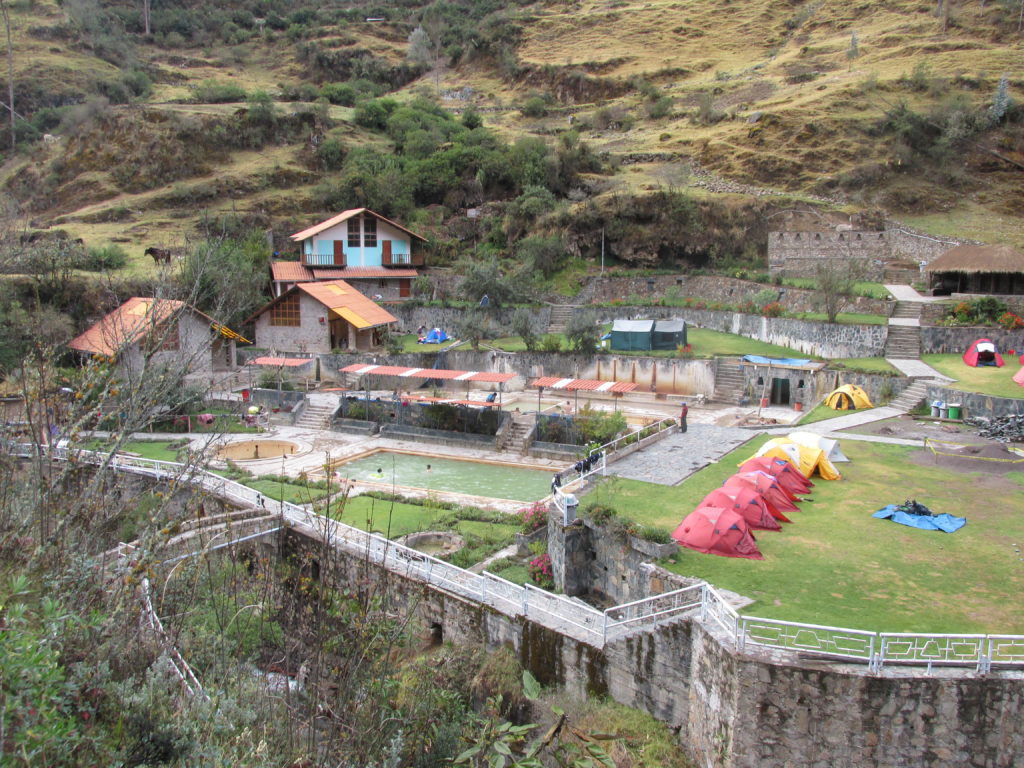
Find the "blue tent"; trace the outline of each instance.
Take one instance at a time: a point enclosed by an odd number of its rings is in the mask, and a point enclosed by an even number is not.
[[[422,341],[422,343],[433,344],[439,344],[451,339],[441,328],[433,328]]]

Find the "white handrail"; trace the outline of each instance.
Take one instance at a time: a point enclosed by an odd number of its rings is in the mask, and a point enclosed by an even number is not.
[[[926,666],[930,672],[933,665],[974,666],[981,672],[989,672],[993,665],[1024,667],[1024,635],[973,634],[886,633],[739,615],[713,586],[706,582],[599,611],[573,600],[527,585],[520,587],[487,572],[480,576],[379,536],[324,517],[298,505],[266,499],[255,489],[185,464],[56,447],[50,452],[54,458],[100,464],[108,460],[112,469],[191,482],[205,490],[257,505],[276,507],[292,524],[306,526],[327,535],[330,542],[362,556],[369,556],[387,568],[487,604],[509,616],[524,615],[556,631],[565,632],[600,647],[615,638],[628,623],[636,628],[652,627],[668,616],[676,616],[700,608],[698,620],[721,628],[742,653],[749,645],[867,662],[869,670],[879,672],[885,664]],[[40,456],[50,450],[44,445],[8,442],[3,446],[13,455]],[[700,601],[681,601],[664,610],[658,606],[700,589]],[[637,613],[632,618],[616,619],[615,613]]]

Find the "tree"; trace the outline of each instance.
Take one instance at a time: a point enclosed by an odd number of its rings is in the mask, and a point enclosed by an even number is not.
[[[1009,96],[1009,83],[1008,76],[1005,72],[999,80],[990,110],[990,115],[993,123],[998,123],[1002,121],[1011,104],[1011,100]]]
[[[186,299],[195,306],[230,327],[240,324],[265,301],[263,292],[269,261],[269,249],[263,232],[254,231],[240,239],[213,233],[190,249],[182,264],[180,279],[182,285],[187,287]]]
[[[864,266],[860,262],[850,261],[844,261],[823,260],[815,266],[815,275],[820,302],[829,323],[835,323],[837,317],[850,302],[856,282],[864,276]]]
[[[486,294],[489,298],[490,304],[497,307],[515,301],[519,293],[515,277],[503,275],[497,259],[493,258],[472,258],[462,261],[457,267],[463,274],[459,284],[459,292],[464,299],[477,302]]]
[[[851,35],[849,46],[847,50],[846,55],[852,66],[852,60],[859,56],[859,47],[857,34],[854,30]]]
[[[565,334],[571,351],[582,353],[593,353],[597,349],[599,338],[598,328],[596,318],[592,312],[587,311],[574,313],[566,325]]]
[[[514,314],[511,323],[513,333],[522,339],[527,351],[532,352],[537,351],[540,341],[540,337],[534,327],[534,313],[530,310],[524,307],[519,307]]]
[[[563,265],[567,256],[566,251],[559,236],[544,237],[540,236],[532,236],[522,240],[516,247],[516,255],[520,262],[521,266],[531,277],[545,279],[549,278],[557,272]]]
[[[12,151],[16,146],[16,118],[14,96],[14,59],[10,20],[7,0],[0,0],[0,9],[5,25],[7,45],[8,71],[8,102],[7,107],[10,118],[10,142]]]
[[[414,63],[425,67],[429,65],[433,58],[430,38],[425,29],[421,26],[417,26],[410,34],[408,40],[409,46],[408,57]]]

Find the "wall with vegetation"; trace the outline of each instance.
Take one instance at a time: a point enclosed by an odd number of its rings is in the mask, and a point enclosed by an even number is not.
[[[285,555],[305,563],[321,579],[374,590],[399,613],[411,615],[410,631],[456,643],[481,643],[491,648],[508,644],[541,684],[561,687],[576,695],[608,696],[619,702],[648,711],[678,731],[680,741],[697,765],[772,768],[796,765],[842,765],[851,768],[873,768],[878,765],[965,766],[1010,766],[1024,750],[1024,699],[1021,680],[998,677],[942,677],[890,672],[884,677],[864,675],[862,668],[813,663],[780,663],[748,653],[740,654],[702,625],[687,618],[664,623],[649,632],[638,632],[599,649],[521,618],[512,619],[492,609],[370,565],[365,560],[329,551],[318,541],[291,530],[285,538]]]
[[[1024,354],[1024,330],[1008,331],[998,327],[964,327],[922,326],[921,331],[921,353],[963,353],[975,341],[984,337],[995,343],[1008,366],[1016,367],[1018,356]],[[1011,358],[1008,352],[1012,348],[1017,354]]]

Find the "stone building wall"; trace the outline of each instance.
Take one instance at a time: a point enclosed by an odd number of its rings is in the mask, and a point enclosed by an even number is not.
[[[1007,364],[1012,364],[1007,350],[1014,350],[1018,356],[1024,354],[1024,329],[1009,331],[996,327],[963,327],[921,326],[922,353],[963,353],[975,341],[984,337],[995,343]],[[1012,360],[1016,364],[1016,355]]]
[[[816,266],[825,261],[838,263],[857,262],[868,271],[864,279],[882,281],[887,266],[897,262],[926,263],[965,241],[932,237],[890,224],[884,231],[872,230],[776,231],[768,233],[767,253],[770,274],[788,277],[814,277]]]

